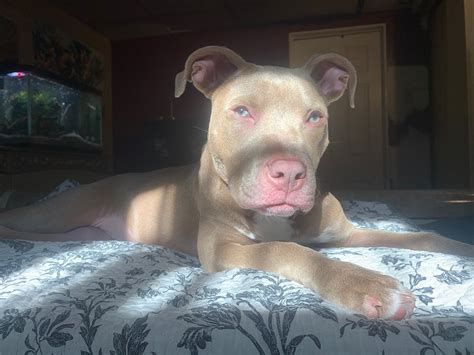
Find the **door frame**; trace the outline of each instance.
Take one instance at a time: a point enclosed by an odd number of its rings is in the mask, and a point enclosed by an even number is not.
[[[469,169],[470,173],[470,188],[474,190],[474,100],[474,35],[472,30],[474,30],[474,21],[472,15],[474,12],[474,4],[470,1],[464,1],[464,17],[465,25],[466,47],[467,77],[467,89],[468,97],[467,95],[468,113],[468,122],[469,136],[468,140],[469,158],[470,165]]]
[[[344,27],[333,28],[317,30],[294,32],[289,33],[289,65],[293,62],[292,53],[293,44],[298,41],[304,40],[338,36],[342,35],[359,34],[374,32],[378,33],[380,36],[381,57],[382,61],[381,65],[382,71],[381,75],[382,99],[381,105],[382,113],[382,143],[383,165],[383,180],[385,189],[390,189],[390,178],[392,177],[392,173],[390,167],[388,140],[388,121],[387,98],[387,56],[386,33],[386,26],[383,22],[378,24]]]

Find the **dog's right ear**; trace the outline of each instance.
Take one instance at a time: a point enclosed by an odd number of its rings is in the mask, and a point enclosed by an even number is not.
[[[190,55],[186,61],[184,70],[176,75],[175,84],[175,97],[179,97],[185,92],[186,82],[192,82],[196,88],[209,98],[214,90],[242,67],[249,64],[243,58],[228,48],[216,46],[208,46],[197,50]]]

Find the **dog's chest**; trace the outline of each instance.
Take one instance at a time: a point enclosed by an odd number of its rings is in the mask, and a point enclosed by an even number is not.
[[[248,238],[257,241],[265,242],[290,240],[294,233],[293,222],[290,218],[274,217],[270,217],[256,214],[253,220],[254,231],[253,232],[243,228],[237,227],[235,229]]]

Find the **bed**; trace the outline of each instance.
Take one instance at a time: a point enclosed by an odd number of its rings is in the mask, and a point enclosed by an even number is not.
[[[271,273],[248,269],[233,269],[211,275],[203,272],[197,259],[163,247],[118,241],[66,242],[62,243],[0,240],[0,354],[211,354],[474,354],[474,259],[434,253],[384,248],[337,248],[322,250],[327,257],[348,261],[392,275],[402,281],[416,296],[416,307],[413,317],[404,321],[370,320],[360,315],[348,313],[323,300],[307,288]],[[343,205],[352,222],[359,226],[399,231],[416,229],[391,211],[385,204],[347,200]]]

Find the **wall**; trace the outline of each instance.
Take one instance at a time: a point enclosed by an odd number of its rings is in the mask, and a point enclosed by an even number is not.
[[[155,161],[153,147],[149,147],[153,131],[159,136],[163,129],[170,131],[172,136],[181,141],[183,137],[177,132],[181,128],[188,128],[198,126],[205,130],[210,112],[210,103],[190,85],[180,99],[174,99],[174,79],[176,74],[183,70],[186,58],[193,50],[206,45],[224,45],[236,51],[249,61],[278,65],[287,65],[288,57],[287,30],[280,28],[254,29],[195,34],[187,34],[143,39],[113,43],[113,77],[114,115],[115,166],[117,172],[147,170],[168,165],[177,165],[189,162],[181,153],[169,152],[172,156],[169,160]],[[205,138],[206,133],[196,129],[191,129],[192,139]],[[183,142],[177,142],[170,150],[176,150]],[[154,145],[162,145],[161,141],[155,141]],[[176,121],[171,121],[171,116],[175,117]]]
[[[249,61],[263,64],[288,66],[288,36],[289,32],[380,23],[385,23],[387,27],[387,66],[404,65],[427,65],[427,43],[409,12],[391,12],[366,15],[360,17],[325,21],[295,25],[277,25],[265,27],[216,31],[212,32],[188,33],[116,42],[112,44],[113,59],[113,71],[115,166],[117,172],[147,170],[168,165],[187,163],[189,159],[181,154],[175,154],[175,159],[166,160],[159,157],[153,147],[162,147],[164,143],[159,138],[153,143],[148,143],[164,127],[175,132],[184,127],[200,126],[205,129],[210,111],[209,102],[193,89],[189,88],[181,98],[173,100],[175,74],[182,70],[186,58],[193,50],[206,45],[223,45],[233,49]],[[206,133],[196,129],[190,129],[196,140],[204,137]],[[174,137],[178,140],[182,138],[179,134]],[[178,146],[186,142],[176,142]],[[172,115],[176,120],[169,120]]]
[[[467,84],[464,9],[464,0],[443,0],[437,8],[433,21],[433,77],[432,86],[434,101],[433,112],[435,120],[434,149],[434,182],[436,188],[464,188],[469,186],[469,175],[468,123]]]

